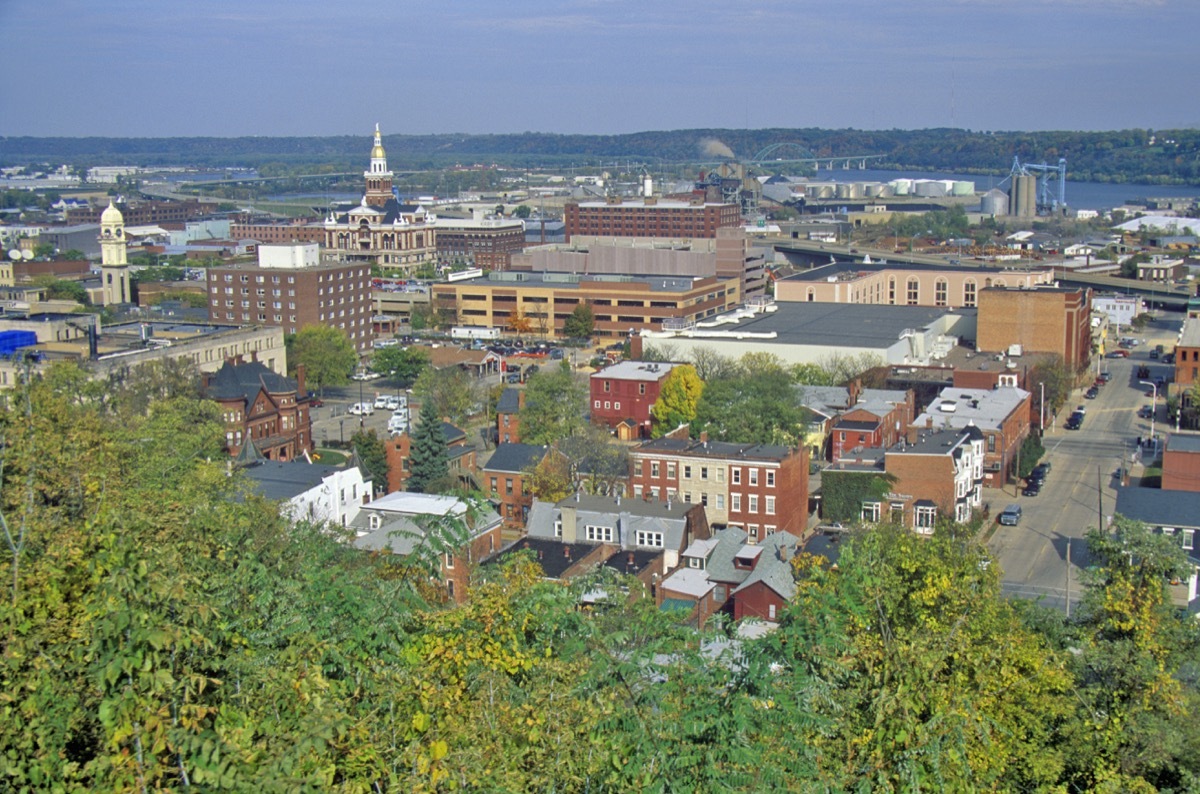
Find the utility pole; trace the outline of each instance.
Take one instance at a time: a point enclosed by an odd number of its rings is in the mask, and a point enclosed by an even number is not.
[[[1067,537],[1066,562],[1067,566],[1066,575],[1066,616],[1069,620],[1071,613],[1071,538]]]
[[[1098,463],[1097,470],[1098,504],[1098,528],[1103,532],[1105,528],[1103,508],[1102,477],[1100,465]]]

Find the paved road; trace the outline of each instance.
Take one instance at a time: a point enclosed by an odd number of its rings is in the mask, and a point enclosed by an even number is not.
[[[1007,504],[1020,504],[1024,514],[1019,527],[999,526],[988,545],[1002,569],[1005,592],[1023,597],[1042,598],[1045,605],[1065,609],[1069,573],[1071,602],[1076,604],[1082,594],[1080,575],[1089,563],[1084,537],[1089,529],[1112,520],[1119,469],[1132,465],[1137,436],[1148,437],[1150,421],[1136,417],[1138,408],[1149,403],[1148,388],[1139,384],[1135,374],[1138,365],[1149,364],[1152,378],[1160,374],[1168,378],[1172,367],[1148,359],[1149,350],[1160,341],[1172,349],[1179,315],[1169,316],[1142,335],[1148,343],[1135,349],[1130,359],[1104,359],[1101,364],[1113,377],[1095,400],[1086,400],[1079,391],[1044,438],[1051,471],[1038,497],[1015,496],[1011,488],[1002,493],[994,490],[986,496],[995,515]],[[1080,431],[1063,431],[1062,423],[1076,405],[1086,406],[1086,418]],[[1160,394],[1156,416],[1156,430],[1161,438],[1165,418],[1165,401]],[[1138,475],[1141,466],[1134,465],[1133,472]]]

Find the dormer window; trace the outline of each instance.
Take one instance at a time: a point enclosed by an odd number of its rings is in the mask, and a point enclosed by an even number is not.
[[[382,524],[382,518],[378,514],[370,513],[368,520],[370,530],[377,530],[381,528]]]

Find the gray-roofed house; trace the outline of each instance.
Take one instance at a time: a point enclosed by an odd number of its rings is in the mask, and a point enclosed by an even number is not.
[[[225,446],[230,455],[237,456],[245,443],[252,442],[261,456],[269,460],[290,461],[312,451],[311,420],[308,401],[304,386],[304,368],[299,366],[296,380],[281,375],[257,361],[227,360],[220,369],[206,378],[204,389],[206,396],[220,405],[226,432]]]
[[[546,455],[548,447],[515,443],[499,443],[487,462],[482,467],[482,477],[487,491],[498,506],[498,511],[508,525],[524,528],[533,497],[527,492],[524,482],[525,473],[540,462]]]
[[[621,557],[609,566],[637,575],[647,586],[656,586],[664,575],[678,566],[681,552],[695,539],[709,537],[709,526],[702,506],[677,501],[671,504],[618,497],[596,496],[580,494],[552,503],[534,499],[527,520],[528,536],[513,547],[534,549],[548,577],[567,579],[606,564],[617,554]],[[633,562],[643,566],[635,571],[629,569],[629,552],[635,552]]]
[[[265,498],[286,503],[286,511],[294,521],[328,522],[343,527],[352,524],[357,518],[362,505],[371,497],[371,480],[364,477],[361,469],[354,465],[341,468],[310,463],[304,459],[293,461],[263,461],[243,469],[257,493]]]
[[[695,619],[701,623],[716,611],[726,611],[736,620],[755,618],[775,622],[796,591],[791,561],[799,549],[800,539],[787,533],[775,533],[758,544],[750,543],[746,532],[736,526],[714,532],[711,539],[691,544],[684,554],[685,565],[662,582],[660,604],[668,598],[681,603],[692,601]]]
[[[429,494],[394,492],[366,504],[352,525],[357,535],[352,545],[362,550],[407,556],[417,554],[437,567],[448,598],[460,604],[467,598],[471,567],[489,559],[502,549],[500,516],[488,507],[473,506],[456,497]],[[447,530],[442,521],[451,521],[453,529]]]
[[[1118,489],[1115,506],[1115,513],[1130,519],[1141,521],[1155,532],[1176,537],[1196,568],[1185,582],[1171,583],[1170,590],[1172,602],[1180,608],[1190,607],[1195,612],[1200,606],[1200,553],[1197,549],[1196,539],[1200,531],[1200,493],[1188,491],[1126,486]]]

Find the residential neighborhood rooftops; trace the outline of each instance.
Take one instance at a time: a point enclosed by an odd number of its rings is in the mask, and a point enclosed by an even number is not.
[[[520,390],[513,388],[504,388],[498,400],[496,408],[498,414],[511,414],[518,413],[520,409]]]
[[[982,433],[979,428],[972,425],[965,428],[947,428],[922,431],[915,442],[906,442],[887,451],[888,455],[902,454],[919,455],[944,455],[959,446],[966,439],[982,439]]]
[[[1029,392],[1015,387],[1008,386],[994,389],[973,389],[954,387],[943,389],[938,396],[913,423],[916,427],[925,427],[927,420],[932,420],[934,427],[962,428],[972,424],[980,427],[992,429],[997,428],[1029,397]]]
[[[540,461],[545,455],[548,447],[544,446],[515,443],[500,443],[496,448],[488,462],[482,467],[484,470],[511,473],[523,472]]]
[[[589,376],[593,379],[614,379],[640,381],[658,381],[666,376],[674,368],[680,364],[667,362],[624,361],[607,366]]]
[[[696,440],[662,437],[645,442],[632,450],[633,453],[663,453],[690,456],[726,459],[731,458],[765,460],[779,460],[791,454],[795,450],[785,446]]]
[[[301,460],[283,462],[277,461],[264,461],[243,470],[254,484],[256,491],[264,497],[273,500],[291,499],[321,484],[324,479],[340,469],[335,467],[309,463]]]
[[[1178,528],[1200,528],[1200,495],[1192,491],[1169,490],[1130,486],[1120,488],[1117,492],[1115,512],[1128,518],[1139,520],[1154,526],[1170,526]]]

